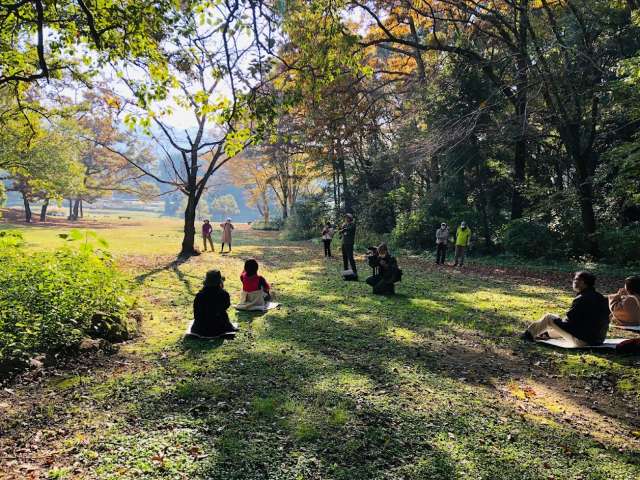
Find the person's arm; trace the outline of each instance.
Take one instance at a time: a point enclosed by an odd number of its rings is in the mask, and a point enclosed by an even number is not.
[[[472,234],[471,230],[469,229],[466,245],[468,248],[470,245]]]
[[[608,300],[609,308],[612,313],[615,313],[616,311],[623,310],[624,308],[624,304],[622,295],[619,294],[621,293],[617,293],[608,296]]]
[[[230,297],[229,293],[225,290],[222,290],[222,301],[223,309],[226,310],[230,307],[231,303],[230,301]]]
[[[258,287],[264,289],[262,290],[266,293],[269,293],[270,289],[270,285],[269,284],[264,277],[260,276],[259,281]]]

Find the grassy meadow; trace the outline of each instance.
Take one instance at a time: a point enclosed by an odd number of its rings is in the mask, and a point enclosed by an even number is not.
[[[89,220],[88,225],[107,241],[121,269],[127,274],[144,315],[143,334],[114,353],[98,353],[25,377],[0,389],[0,478],[117,479],[324,480],[397,479],[640,479],[640,357],[588,352],[566,352],[520,342],[516,334],[545,312],[565,310],[572,299],[567,276],[566,283],[486,270],[439,268],[419,258],[398,258],[405,275],[394,297],[374,297],[365,283],[340,280],[341,260],[322,258],[322,247],[314,242],[283,242],[272,232],[254,232],[243,226],[236,229],[232,254],[206,253],[182,263],[175,260],[182,234],[179,220],[135,217]],[[261,264],[260,272],[271,282],[281,307],[266,314],[229,313],[242,329],[234,341],[199,341],[183,338],[191,316],[192,302],[207,269],[219,268],[227,278],[225,288],[238,299],[243,260],[253,255]],[[30,249],[43,250],[58,247],[68,226],[32,226],[0,224],[0,229],[21,228]],[[360,256],[361,279],[370,271]]]

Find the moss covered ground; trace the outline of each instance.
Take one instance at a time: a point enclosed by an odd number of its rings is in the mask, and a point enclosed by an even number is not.
[[[232,254],[207,253],[180,263],[174,258],[182,233],[178,221],[143,219],[98,228],[131,281],[145,318],[142,337],[122,345],[117,353],[78,358],[64,366],[28,374],[0,390],[0,478],[131,479],[435,479],[640,479],[640,358],[592,352],[566,352],[520,342],[517,335],[527,323],[548,311],[563,311],[572,299],[566,284],[499,271],[440,268],[417,258],[399,258],[405,274],[395,297],[373,297],[365,282],[342,282],[339,259],[322,259],[322,247],[312,242],[283,242],[273,233],[238,230]],[[231,297],[238,298],[243,260],[256,256],[282,307],[263,315],[230,312],[242,330],[233,341],[197,341],[184,338],[193,298],[208,268],[221,268]],[[30,249],[54,248],[64,228],[22,227]],[[362,273],[369,271],[360,257]]]

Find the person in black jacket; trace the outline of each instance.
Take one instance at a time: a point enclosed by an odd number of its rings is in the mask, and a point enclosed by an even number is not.
[[[540,320],[531,324],[521,337],[526,340],[532,341],[546,333],[549,338],[562,338],[571,343],[576,347],[581,347],[589,345],[599,345],[604,342],[609,326],[609,311],[607,299],[595,290],[596,277],[591,273],[582,271],[576,273],[573,279],[573,288],[577,293],[567,314],[565,320],[553,314],[547,314]]]
[[[345,215],[345,222],[338,232],[342,240],[342,253],[344,270],[347,271],[350,265],[353,274],[353,280],[357,280],[357,269],[354,257],[354,248],[356,228],[353,215],[350,212]]]
[[[226,311],[230,306],[230,297],[228,292],[224,288],[224,278],[218,270],[212,270],[207,272],[203,287],[196,295],[193,303],[194,315],[194,321],[190,331],[191,334],[203,337],[214,337],[233,332],[239,330],[230,321]]]
[[[398,276],[398,267],[396,259],[390,255],[387,245],[383,243],[375,249],[370,249],[371,253],[368,256],[369,265],[374,269],[374,274],[366,279],[366,283],[373,287],[373,294],[395,294],[395,289],[394,284],[397,280]]]

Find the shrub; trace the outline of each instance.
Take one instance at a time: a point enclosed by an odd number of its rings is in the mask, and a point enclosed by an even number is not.
[[[270,231],[279,231],[282,227],[283,223],[281,219],[276,219],[278,220],[268,222],[260,221],[255,221],[251,223],[251,227],[253,230]]]
[[[604,228],[600,230],[598,237],[601,253],[605,262],[623,265],[640,262],[640,225],[631,225],[620,228]]]
[[[29,358],[41,353],[54,355],[73,351],[85,336],[100,336],[95,327],[104,329],[104,325],[93,325],[92,320],[98,312],[112,319],[120,319],[125,323],[128,304],[125,294],[125,282],[103,250],[94,249],[86,240],[80,248],[66,247],[47,253],[32,253],[25,251],[15,242],[7,242],[8,235],[4,235],[0,241],[0,314],[0,372],[5,373],[26,364]],[[72,234],[69,238],[77,238],[77,234]]]
[[[284,237],[289,240],[305,240],[319,236],[326,218],[328,218],[329,210],[328,206],[319,197],[312,197],[296,204],[291,215],[285,223],[284,230]]]
[[[403,213],[398,216],[396,226],[393,230],[391,236],[391,243],[397,247],[404,247],[416,250],[421,250],[431,248],[434,242],[432,232],[436,232],[432,225],[433,221],[429,219],[424,210],[417,210],[419,211],[408,213]]]
[[[549,257],[558,253],[559,245],[559,241],[546,225],[540,223],[532,222],[522,219],[518,219],[504,225],[500,231],[499,236],[504,249],[509,253],[526,258],[536,258]]]

